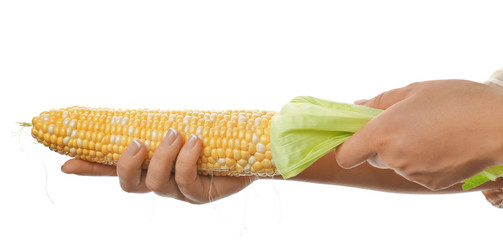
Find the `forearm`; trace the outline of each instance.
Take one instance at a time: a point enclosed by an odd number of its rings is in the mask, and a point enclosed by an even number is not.
[[[463,192],[461,183],[439,191],[432,191],[416,183],[409,181],[396,173],[392,170],[375,168],[367,163],[362,164],[352,169],[343,169],[336,163],[334,151],[332,151],[321,158],[308,168],[298,175],[290,179],[300,181],[346,186],[381,191],[401,193],[423,193],[421,194],[454,193]],[[503,180],[499,180],[494,182],[489,182],[470,191],[478,191],[488,189],[503,188]]]

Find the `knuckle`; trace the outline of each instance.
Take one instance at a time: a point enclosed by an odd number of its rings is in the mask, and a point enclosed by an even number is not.
[[[164,184],[163,184],[158,181],[154,180],[150,178],[146,178],[145,181],[145,186],[150,190],[154,192],[159,195],[160,192],[163,192],[164,188],[165,190]]]
[[[381,106],[384,100],[385,96],[387,93],[388,92],[383,92],[381,93],[372,99],[370,101],[371,106],[376,106],[377,108],[381,108]]]
[[[187,187],[188,186],[188,182],[187,179],[179,174],[175,174],[175,177],[174,178],[176,183],[179,188],[179,189],[183,189]]]
[[[134,171],[135,166],[132,163],[128,162],[122,162],[124,163],[117,164],[117,174],[121,176],[127,175]]]
[[[129,186],[130,185],[121,184],[121,186],[122,190],[128,193],[136,193],[136,188]]]
[[[390,168],[399,170],[404,171],[406,168],[407,170],[405,160],[401,158],[394,158],[392,159],[387,161],[387,164]]]

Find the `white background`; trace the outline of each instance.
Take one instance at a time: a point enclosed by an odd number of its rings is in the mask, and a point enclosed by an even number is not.
[[[336,186],[329,186],[287,181],[261,181],[226,199],[204,205],[193,205],[149,194],[130,194],[122,191],[115,177],[82,177],[61,173],[60,166],[68,158],[49,151],[34,143],[27,129],[19,131],[15,121],[29,121],[42,110],[77,105],[94,107],[184,109],[254,109],[277,110],[296,95],[308,95],[345,102],[372,97],[380,92],[418,81],[434,79],[459,78],[482,82],[495,70],[503,66],[503,13],[497,1],[418,1],[414,4],[401,1],[282,1],[276,0],[132,1],[89,0],[85,1],[0,1],[0,102],[3,110],[0,131],[2,149],[0,183],[0,238],[77,239],[264,239],[294,238],[299,239],[482,239],[501,235],[503,211],[491,207],[480,193],[444,195],[410,195],[386,193]]]

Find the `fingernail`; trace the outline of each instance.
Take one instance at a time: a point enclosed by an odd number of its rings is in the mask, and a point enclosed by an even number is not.
[[[189,147],[193,147],[195,144],[198,137],[194,134],[191,134],[187,143],[186,143]]]
[[[178,133],[176,129],[170,128],[168,131],[167,136],[166,134],[165,140],[164,138],[166,144],[170,144],[175,141],[177,134],[178,136]]]
[[[141,146],[140,142],[136,139],[134,139],[132,143],[127,147],[127,151],[126,151],[128,155],[133,156],[138,152]]]
[[[362,105],[366,103],[368,100],[366,99],[360,99],[362,100],[358,100],[354,101],[354,104],[358,105]]]

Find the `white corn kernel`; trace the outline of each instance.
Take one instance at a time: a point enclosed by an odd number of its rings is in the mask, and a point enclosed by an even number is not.
[[[131,125],[128,129],[128,134],[129,136],[133,136],[134,134],[135,127]]]
[[[77,119],[72,119],[70,123],[70,128],[75,129],[77,123]]]
[[[70,139],[70,137],[66,136],[68,137],[65,137],[63,141],[65,146],[67,146]]]
[[[71,119],[69,118],[65,118],[63,123],[65,127],[68,127],[69,124]]]
[[[192,116],[185,116],[184,120],[183,118],[183,122],[185,125],[189,125],[191,117]]]
[[[250,158],[248,160],[248,164],[250,164],[250,165],[256,162],[256,160],[254,156],[250,156]]]
[[[257,134],[255,133],[253,133],[252,138],[252,142],[253,144],[257,144],[259,142],[259,138]]]
[[[246,171],[250,170],[251,166],[251,164],[248,164],[242,169]]]
[[[265,153],[266,149],[265,145],[259,142],[260,143],[257,143],[256,147],[256,151],[260,153]]]
[[[204,127],[203,126],[199,126],[196,131],[196,135],[202,135],[202,134]]]
[[[151,142],[149,140],[145,140],[144,143],[148,151],[149,149],[150,151],[150,146]]]
[[[151,137],[151,138],[153,141],[157,141],[158,133],[158,131],[154,129],[152,132]]]
[[[54,132],[55,125],[53,124],[52,124],[48,126],[48,133],[52,135]]]
[[[255,126],[260,126],[261,118],[259,117],[255,119]]]
[[[77,138],[78,136],[78,131],[77,130],[73,130],[71,134],[71,138]]]
[[[120,145],[122,136],[120,135],[116,135],[115,138],[115,143],[113,144]],[[112,141],[111,143],[113,143]]]

